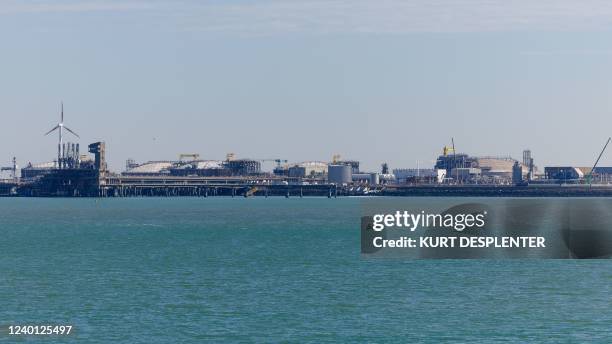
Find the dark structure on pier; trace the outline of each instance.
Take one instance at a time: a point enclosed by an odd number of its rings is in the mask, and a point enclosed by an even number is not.
[[[78,146],[72,145],[68,145],[66,149],[61,151],[67,153],[61,156],[62,163],[56,168],[27,168],[22,169],[22,180],[17,189],[18,194],[22,196],[57,197],[90,197],[99,196],[101,186],[105,185],[107,172],[105,158],[105,144],[102,142],[97,142],[89,145],[89,152],[94,154],[94,161],[87,160],[82,162],[78,154]]]

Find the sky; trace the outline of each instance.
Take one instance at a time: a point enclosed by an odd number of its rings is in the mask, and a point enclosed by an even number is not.
[[[607,1],[542,0],[538,1],[448,0],[410,1],[388,0],[344,0],[180,1],[0,0],[0,165],[8,165],[15,155],[20,165],[50,161],[56,156],[57,135],[43,135],[59,121],[60,101],[64,102],[65,124],[80,135],[80,145],[105,140],[110,168],[121,172],[128,157],[140,161],[177,159],[180,153],[199,153],[203,159],[223,159],[229,151],[242,158],[329,161],[334,154],[361,161],[364,170],[378,170],[384,161],[392,168],[429,167],[453,137],[457,150],[474,155],[511,156],[520,160],[523,149],[530,149],[539,167],[555,165],[591,166],[612,131],[612,4]],[[612,165],[612,152],[606,152],[599,165]]]

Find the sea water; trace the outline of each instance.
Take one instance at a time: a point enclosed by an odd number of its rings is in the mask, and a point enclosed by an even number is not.
[[[206,198],[46,199],[0,198],[0,342],[172,343],[271,342],[422,342],[429,343],[452,342],[608,342],[612,336],[612,265],[609,260],[393,260],[364,259],[360,255],[360,199],[354,198]],[[75,327],[69,337],[10,337],[5,329],[10,325],[35,325],[39,324],[63,324]]]

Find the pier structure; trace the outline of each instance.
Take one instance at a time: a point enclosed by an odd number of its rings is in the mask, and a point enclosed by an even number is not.
[[[182,196],[202,197],[223,196],[241,197],[260,196],[282,196],[289,197],[320,196],[337,197],[339,188],[333,184],[290,184],[277,177],[269,177],[264,179],[249,177],[211,177],[189,176],[124,176],[116,175],[107,177],[105,181],[99,188],[99,197],[136,197],[159,196],[163,197]]]

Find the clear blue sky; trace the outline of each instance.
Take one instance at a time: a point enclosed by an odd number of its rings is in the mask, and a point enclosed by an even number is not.
[[[612,135],[612,5],[605,1],[401,1],[397,0],[231,1],[26,1],[0,0],[0,100],[1,106],[0,165],[6,165],[14,154],[20,163],[51,161],[55,155],[57,137],[42,135],[58,122],[60,99],[65,103],[66,125],[81,134],[80,144],[106,140],[111,168],[122,170],[125,159],[148,160],[176,159],[179,153],[198,152],[203,158],[222,159],[228,151],[240,157],[288,159],[292,161],[329,160],[334,153],[360,161],[368,169],[376,169],[386,160],[392,168],[430,165],[453,135],[458,149],[476,155],[510,155],[519,159],[524,148],[530,148],[539,166],[558,164],[591,165],[607,137]],[[602,159],[601,165],[612,165],[612,151]]]

